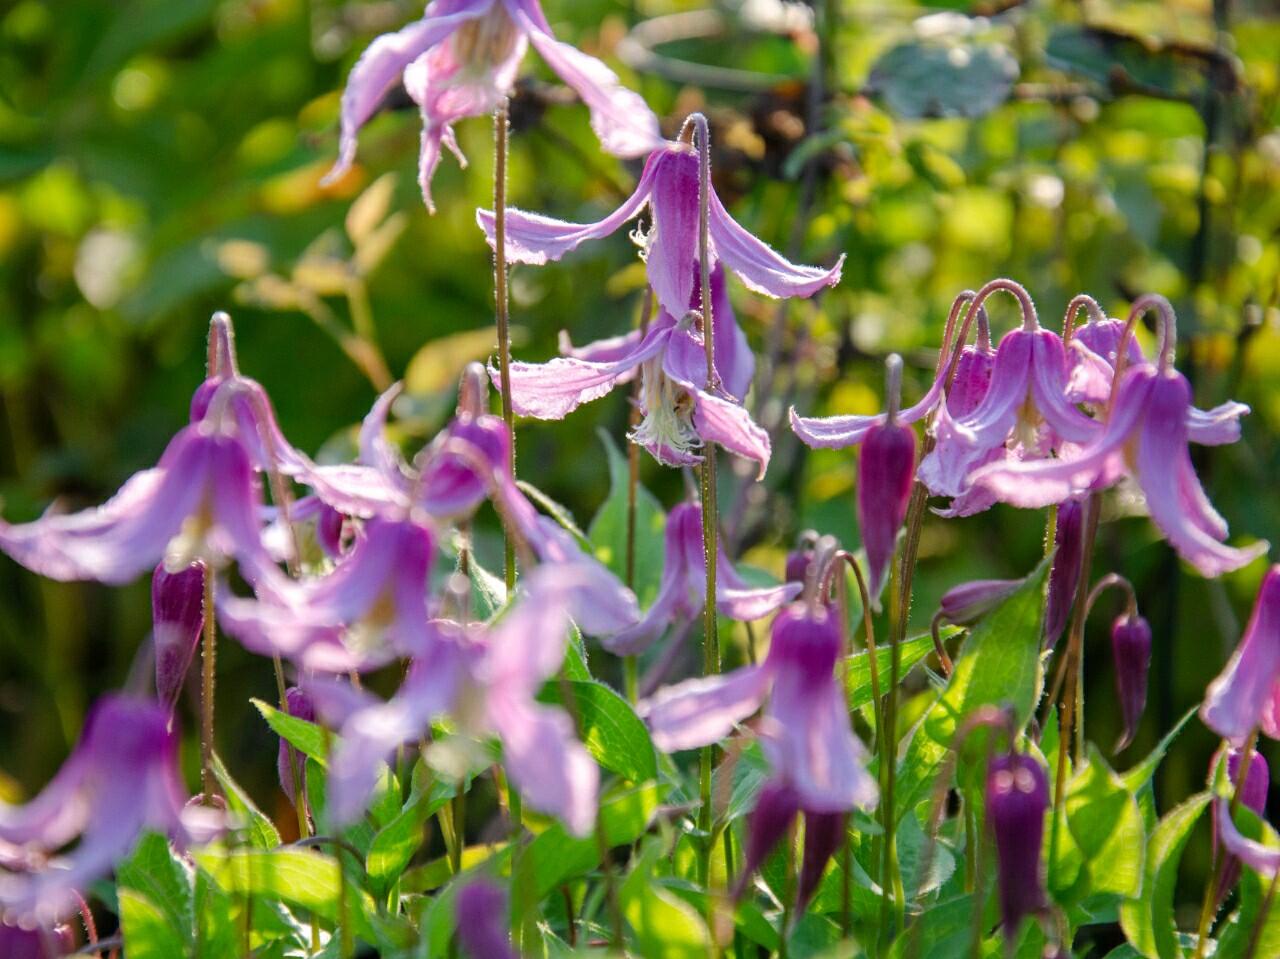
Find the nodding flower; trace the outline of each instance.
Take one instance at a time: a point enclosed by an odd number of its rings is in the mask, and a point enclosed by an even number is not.
[[[175,572],[168,572],[162,563],[155,568],[152,580],[153,635],[156,691],[158,700],[172,712],[201,637],[205,619],[204,603],[207,568],[203,562],[197,561]]]
[[[1048,779],[1039,763],[1029,755],[1012,752],[992,758],[987,774],[985,794],[987,821],[996,845],[1001,916],[1006,937],[1012,940],[1026,916],[1039,912],[1045,905],[1044,882],[1040,871],[1044,818],[1049,805]]]
[[[85,890],[127,856],[145,829],[163,832],[180,843],[203,842],[213,838],[221,826],[221,816],[210,808],[187,806],[178,764],[178,735],[169,728],[169,713],[159,705],[112,695],[99,701],[91,711],[79,742],[48,786],[23,806],[0,803],[0,841],[13,845],[17,853],[32,860],[33,869],[0,872],[0,915],[42,925],[57,921],[75,908],[78,890]]]
[[[1082,445],[1061,458],[991,464],[975,471],[971,479],[1004,501],[1023,507],[1039,507],[1062,501],[1081,492],[1106,488],[1127,475],[1142,488],[1151,518],[1177,552],[1205,576],[1212,577],[1245,566],[1268,550],[1265,541],[1237,549],[1226,545],[1227,525],[1209,502],[1196,475],[1188,449],[1192,431],[1191,389],[1185,378],[1172,367],[1175,317],[1171,306],[1162,297],[1147,296],[1134,303],[1130,323],[1145,309],[1156,307],[1162,320],[1163,334],[1158,365],[1145,363],[1127,368],[1122,374],[1108,417]]]
[[[593,129],[607,151],[622,157],[640,156],[662,143],[657,118],[639,95],[623,87],[615,74],[600,61],[555,38],[537,0],[433,0],[419,21],[373,40],[352,69],[342,98],[339,158],[323,182],[329,183],[346,173],[355,160],[358,130],[371,119],[399,80],[421,110],[423,125],[418,179],[426,206],[434,212],[430,186],[444,145],[466,166],[451,127],[457,120],[491,112],[510,94],[521,62],[530,43],[566,84],[575,90],[589,110]]]
[[[561,258],[584,242],[609,236],[648,208],[650,217],[649,232],[636,234],[646,265],[649,283],[660,306],[674,318],[682,318],[690,308],[697,282],[699,260],[699,153],[690,143],[667,143],[650,155],[636,190],[615,212],[597,223],[575,224],[517,210],[506,211],[506,253],[510,262],[538,265]],[[710,265],[721,263],[755,292],[774,297],[809,296],[839,281],[844,256],[830,269],[792,264],[734,220],[711,188],[708,199]],[[480,210],[476,215],[492,246],[495,241],[493,212]]]
[[[387,702],[320,678],[303,683],[321,717],[341,729],[329,766],[328,814],[334,822],[346,824],[358,818],[375,786],[380,765],[399,745],[423,737],[433,720],[446,713],[453,715],[463,736],[475,738],[495,736],[503,745],[504,763],[512,782],[532,807],[558,817],[577,835],[589,835],[595,821],[599,769],[576,737],[570,716],[560,707],[539,704],[536,697],[546,680],[557,672],[563,662],[570,623],[571,599],[580,588],[581,567],[538,567],[521,579],[523,594],[495,626],[437,621],[438,640],[413,661],[400,690]]]
[[[1210,683],[1200,710],[1201,719],[1209,728],[1236,746],[1240,746],[1258,729],[1271,738],[1280,739],[1280,564],[1271,566],[1264,576],[1251,616],[1239,645],[1221,674]]]
[[[897,421],[897,412],[900,394],[902,360],[894,353],[886,362],[886,391],[888,398],[888,409],[885,422],[872,426],[864,437],[858,464],[857,499],[857,515],[869,571],[869,593],[876,608],[894,552],[897,536],[907,512],[915,474],[916,438],[912,428]]]
[[[843,651],[835,609],[799,601],[784,608],[773,621],[769,651],[764,662],[725,674],[690,680],[662,690],[639,707],[659,748],[668,751],[692,749],[718,741],[767,701],[759,729],[762,747],[774,773],[761,793],[750,822],[746,861],[737,889],[739,895],[749,877],[781,837],[798,812],[806,816],[806,848],[797,895],[802,908],[816,888],[825,865],[843,833],[844,816],[851,808],[872,809],[878,801],[877,783],[864,766],[866,752],[851,727],[842,684],[835,671]]]
[[[629,437],[661,463],[675,467],[699,463],[703,459],[697,451],[708,441],[756,463],[763,478],[771,453],[768,433],[754,422],[741,402],[750,386],[755,361],[726,294],[723,268],[717,264],[711,275],[712,326],[717,384],[708,389],[702,330],[695,330],[688,319],[702,316],[700,286],[692,281],[696,266],[687,265],[692,291],[685,309],[673,314],[664,307],[647,330],[577,348],[563,340],[567,355],[542,363],[512,362],[510,372],[513,411],[520,415],[543,419],[561,419],[583,403],[602,397],[639,373],[642,385],[638,401],[643,417]],[[491,368],[491,375],[497,384],[499,372]]]
[[[635,655],[647,649],[672,623],[693,621],[701,614],[705,600],[705,582],[706,562],[703,545],[701,505],[695,503],[682,503],[673,508],[667,518],[663,572],[658,593],[650,609],[638,623],[603,639],[605,647],[618,655]],[[751,587],[739,576],[720,542],[716,579],[717,607],[722,616],[741,621],[750,621],[763,618],[798,596],[803,588],[801,583],[795,581],[772,587]]]

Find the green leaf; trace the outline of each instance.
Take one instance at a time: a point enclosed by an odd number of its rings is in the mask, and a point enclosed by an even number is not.
[[[1244,866],[1238,883],[1239,907],[1222,929],[1215,955],[1226,957],[1244,956],[1256,928],[1259,936],[1254,955],[1259,958],[1280,955],[1280,905],[1273,902],[1258,929],[1259,914],[1265,899],[1265,891],[1271,880]],[[1237,810],[1234,818],[1240,832],[1247,838],[1259,841],[1273,849],[1280,846],[1280,838],[1270,826],[1247,807],[1242,805]]]
[[[1124,897],[1136,897],[1141,893],[1146,837],[1141,814],[1135,798],[1094,746],[1088,760],[1068,784],[1065,802],[1067,826],[1083,860],[1080,879],[1073,890],[1072,902],[1078,902],[1090,896],[1109,894]]]
[[[639,856],[633,861],[630,873],[618,892],[621,909],[636,937],[640,954],[667,959],[701,959],[708,954],[710,935],[698,912],[687,903],[664,890],[653,878],[654,865],[668,852],[661,837],[653,836],[645,840]]]
[[[610,492],[589,526],[588,538],[596,556],[616,575],[625,581],[626,571],[628,500],[630,469],[628,460],[617,448],[607,432],[602,429],[599,434],[605,449],[610,475]],[[665,514],[657,499],[641,485],[636,490],[635,547],[635,572],[633,589],[642,607],[647,607],[656,595],[663,567]]]
[[[946,689],[915,728],[899,769],[899,817],[929,796],[933,781],[944,762],[958,725],[980,708],[989,705],[1007,705],[1013,708],[1019,728],[1027,722],[1038,696],[1041,678],[1040,661],[1044,585],[1050,566],[1047,558],[1027,577],[1022,586],[977,624],[965,641]]]
[[[121,888],[118,895],[121,923],[124,940],[127,945],[129,959],[171,959],[176,956],[186,955],[189,951],[184,938],[173,927],[164,911],[145,895],[132,889]]]
[[[944,903],[932,905],[913,921],[903,933],[895,940],[889,953],[890,959],[903,959],[907,956],[916,955],[938,959],[968,956],[973,918],[974,903],[972,895],[965,895]],[[914,948],[913,937],[918,937],[918,952]]]
[[[902,118],[943,117],[978,117],[992,111],[1007,99],[1019,74],[1018,63],[1009,50],[1000,44],[967,42],[911,41],[892,48],[875,62],[867,82],[868,91],[881,96],[890,113]]]
[[[1075,26],[1059,26],[1052,31],[1045,45],[1045,60],[1053,67],[1087,78],[1111,90],[1118,84],[1138,84],[1168,93],[1199,96],[1204,86],[1204,69],[1190,58],[1182,58],[1172,50],[1161,49],[1150,40],[1103,28]]]
[[[1149,783],[1170,747],[1198,710],[1198,705],[1188,710],[1175,725],[1161,740],[1146,758],[1130,769],[1123,773],[1121,777],[1126,788],[1131,792],[1136,793]]]
[[[195,871],[194,892],[195,915],[197,922],[196,933],[198,942],[195,954],[203,959],[240,959],[242,953],[240,931],[236,928],[234,916],[235,907],[231,898],[204,870],[197,867]]]
[[[340,893],[339,865],[336,859],[316,851],[288,848],[267,851],[250,849],[225,850],[216,846],[194,852],[197,863],[226,891],[238,895],[250,894],[305,910],[332,924],[337,922],[340,911],[339,899]],[[369,942],[377,941],[367,918],[374,910],[372,900],[362,891],[349,882],[346,890],[348,915],[357,935]]]
[[[610,687],[593,680],[568,682],[580,734],[587,749],[601,766],[633,782],[644,782],[657,777],[657,762],[655,750],[646,727],[628,703]],[[538,698],[544,703],[557,704],[562,702],[561,684],[553,682],[545,687]]]
[[[166,838],[158,833],[146,833],[130,856],[116,868],[116,878],[123,899],[124,890],[136,893],[146,903],[137,905],[139,922],[150,923],[146,905],[152,905],[159,909],[161,917],[177,940],[189,946],[194,925],[193,899],[191,881],[186,868],[175,857]]]
[[[265,816],[239,784],[234,780],[222,762],[219,756],[215,753],[212,760],[212,770],[226,799],[228,810],[242,818],[246,824],[249,845],[265,849],[275,848],[281,844],[280,836],[273,822]]]
[[[873,690],[869,654],[864,651],[848,657],[845,676],[850,710],[856,710],[871,702]],[[924,635],[907,640],[902,644],[900,657],[901,677],[905,679],[911,669],[933,651],[932,636]],[[886,690],[892,655],[891,647],[877,645],[876,662],[882,693]],[[954,636],[960,630],[949,627],[942,631],[943,638]]]
[[[316,761],[322,766],[326,766],[329,744],[334,735],[319,725],[293,716],[274,707],[259,699],[254,698],[250,701],[257,708],[273,731],[306,756]]]
[[[410,796],[399,813],[373,837],[366,859],[366,867],[370,880],[378,892],[384,892],[404,869],[424,842],[424,827],[428,819],[455,795],[455,785],[425,775],[425,766],[420,762],[415,769],[415,782]],[[417,769],[424,769],[424,774],[420,776]]]
[[[1142,898],[1126,900],[1120,911],[1121,925],[1129,941],[1140,954],[1148,959],[1178,959],[1181,955],[1174,918],[1174,895],[1178,865],[1183,850],[1193,828],[1211,799],[1211,793],[1203,792],[1192,797],[1174,809],[1158,823],[1147,842]]]

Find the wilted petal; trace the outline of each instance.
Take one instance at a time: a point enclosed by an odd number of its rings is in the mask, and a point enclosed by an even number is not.
[[[696,748],[716,742],[729,734],[737,724],[758,710],[767,692],[772,676],[771,671],[762,666],[749,666],[720,675],[692,679],[661,690],[652,698],[640,704],[639,710],[649,727],[655,745],[666,753]]]
[[[1223,671],[1208,687],[1200,715],[1205,725],[1238,747],[1260,726],[1273,738],[1280,738],[1280,731],[1271,722],[1272,704],[1280,677],[1280,564],[1270,568],[1263,578],[1250,620],[1239,645]]]
[[[506,213],[506,254],[508,262],[540,265],[552,260],[558,260],[587,240],[603,238],[615,232],[625,223],[635,217],[649,200],[655,169],[665,152],[661,150],[651,155],[634,193],[616,210],[603,220],[587,224],[575,224],[540,215],[509,208]],[[477,224],[485,233],[491,248],[495,242],[493,211],[477,210]]]
[[[810,296],[823,288],[840,282],[844,254],[831,269],[792,264],[736,222],[729,214],[713,190],[710,200],[710,233],[719,259],[741,279],[747,287],[758,293],[773,297]]]
[[[534,47],[552,69],[562,80],[576,91],[590,111],[591,125],[605,151],[621,157],[639,156],[658,148],[663,144],[657,118],[640,95],[622,86],[617,76],[599,60],[580,51],[571,45],[557,40],[522,13],[514,13],[515,20],[527,33]]]
[[[1223,531],[1221,519],[1207,511],[1208,503],[1191,464],[1187,447],[1186,412],[1190,405],[1189,387],[1181,375],[1171,371],[1159,376],[1154,384],[1138,444],[1137,471],[1151,517],[1180,555],[1209,578],[1240,568],[1267,552],[1268,544],[1260,541],[1240,550],[1220,543],[1216,533]]]

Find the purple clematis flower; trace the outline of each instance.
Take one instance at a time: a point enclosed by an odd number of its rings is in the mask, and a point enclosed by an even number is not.
[[[699,160],[697,151],[687,143],[668,143],[651,154],[635,191],[613,214],[593,224],[575,224],[516,210],[506,212],[506,250],[509,261],[536,265],[559,259],[585,241],[609,236],[649,207],[651,224],[648,234],[636,235],[643,248],[649,281],[660,306],[674,318],[683,318],[694,300],[699,260]],[[713,190],[709,198],[709,222],[712,264],[722,263],[754,291],[772,297],[808,296],[839,281],[844,256],[831,269],[791,264],[730,217]],[[478,211],[477,218],[490,243],[494,244],[494,219],[492,211]]]
[[[898,422],[897,411],[902,363],[900,357],[893,353],[886,362],[889,405],[886,421],[871,427],[865,435],[858,463],[857,514],[869,571],[869,592],[874,606],[878,607],[880,593],[894,553],[898,532],[906,516],[915,475],[916,437],[911,427]]]
[[[495,627],[438,622],[439,640],[413,662],[402,687],[389,702],[368,698],[354,709],[349,692],[334,696],[323,680],[306,685],[319,713],[342,730],[330,764],[329,813],[335,822],[346,823],[358,818],[376,782],[379,764],[400,744],[422,737],[435,717],[452,712],[463,732],[476,738],[494,735],[502,742],[507,773],[531,806],[561,818],[574,834],[587,835],[594,826],[599,772],[592,758],[575,738],[572,721],[562,708],[540,705],[535,698],[543,683],[561,667],[566,647],[571,599],[580,586],[581,567],[538,567],[521,581],[526,592]]]
[[[198,561],[172,574],[161,563],[154,571],[152,581],[153,635],[157,699],[169,708],[171,714],[200,640],[204,623],[205,580],[207,567]]]
[[[569,354],[540,364],[514,362],[510,370],[513,408],[518,415],[559,420],[585,402],[601,397],[639,372],[642,386],[639,402],[644,417],[629,437],[663,464],[678,467],[702,462],[695,450],[711,441],[735,454],[758,463],[761,478],[767,468],[771,449],[768,433],[753,421],[741,402],[749,388],[755,359],[729,305],[722,268],[718,264],[712,275],[712,323],[715,339],[715,359],[719,389],[706,390],[706,367],[702,335],[683,319],[685,311],[673,315],[664,308],[645,334],[635,333],[575,349],[562,337]],[[688,310],[700,311],[701,289],[694,283]],[[491,376],[497,385],[500,372],[491,368]]]
[[[457,120],[490,112],[510,93],[520,64],[530,42],[560,78],[577,92],[590,111],[592,126],[606,151],[625,157],[643,155],[662,142],[657,119],[639,95],[623,87],[615,74],[600,61],[555,38],[537,0],[435,0],[426,7],[423,18],[398,31],[380,36],[369,46],[351,71],[342,101],[339,158],[325,179],[327,183],[346,173],[355,159],[358,130],[370,119],[399,79],[421,110],[424,125],[418,179],[427,205],[434,213],[430,185],[444,145],[466,166],[451,126]]]
[[[863,766],[865,750],[852,731],[842,686],[834,672],[842,651],[835,610],[794,603],[782,610],[773,621],[770,649],[763,663],[719,675],[689,680],[660,691],[639,707],[657,746],[667,752],[695,748],[719,741],[769,699],[760,729],[763,748],[778,780],[793,789],[800,807],[812,813],[842,813],[853,807],[873,808],[878,798],[876,783]]]
[[[217,832],[220,815],[204,807],[183,808],[187,798],[178,769],[178,736],[170,729],[168,712],[157,704],[113,696],[98,701],[88,718],[80,741],[51,782],[38,795],[21,807],[0,803],[0,847],[11,862],[26,858],[39,864],[35,870],[0,873],[0,913],[26,921],[52,923],[76,907],[75,890],[86,889],[128,854],[144,829],[163,831],[180,843],[205,841]],[[74,842],[74,846],[63,855],[58,852]]]
[[[458,936],[465,952],[472,959],[518,959],[518,952],[512,947],[507,920],[508,910],[507,896],[501,887],[489,880],[479,879],[467,884],[459,891],[455,905]]]
[[[1239,785],[1240,804],[1262,817],[1265,812],[1270,783],[1269,766],[1261,754],[1254,749],[1244,782]],[[1244,749],[1224,746],[1214,757],[1210,765],[1211,777],[1218,768],[1224,752],[1227,760],[1226,777],[1234,786],[1239,780],[1240,765],[1244,756]],[[1240,877],[1240,860],[1229,854],[1223,868],[1218,888],[1219,901],[1224,898]],[[1219,819],[1220,813],[1219,805],[1215,803],[1212,808],[1214,856],[1218,854]]]
[[[1280,739],[1280,564],[1272,566],[1264,576],[1252,614],[1240,644],[1221,674],[1209,686],[1199,714],[1209,728],[1236,746],[1241,746],[1254,730],[1260,728],[1268,737]]]
[[[1024,918],[1043,909],[1045,902],[1044,884],[1040,872],[1044,817],[1049,805],[1047,778],[1039,763],[1029,755],[1010,753],[991,760],[986,783],[986,803],[988,823],[995,840],[998,863],[998,876],[1002,921],[1006,936],[1011,939],[1016,935]]]
[[[683,503],[670,510],[666,524],[664,567],[658,593],[647,614],[637,623],[602,640],[607,649],[619,655],[636,655],[651,646],[672,623],[693,621],[702,612],[706,591],[701,508],[698,503]],[[803,588],[801,582],[790,582],[773,587],[753,588],[744,581],[729,560],[722,543],[719,547],[716,582],[717,608],[722,615],[742,622],[763,618],[797,597]]]
[[[1190,388],[1184,377],[1168,365],[1167,352],[1159,368],[1146,363],[1125,371],[1110,417],[1093,438],[1069,457],[1021,462],[1005,462],[981,468],[972,475],[973,482],[991,490],[998,498],[1022,507],[1039,507],[1062,501],[1083,491],[1103,489],[1129,474],[1144,491],[1151,517],[1178,553],[1206,576],[1212,577],[1242,567],[1267,551],[1264,541],[1239,549],[1224,545],[1228,527],[1209,502],[1196,475],[1187,449]]]

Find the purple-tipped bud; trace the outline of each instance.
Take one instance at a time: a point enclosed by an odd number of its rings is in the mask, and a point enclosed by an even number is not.
[[[489,880],[476,880],[463,887],[458,894],[456,902],[456,914],[458,938],[466,954],[472,959],[517,959],[518,955],[509,939],[507,896],[499,886]]]
[[[940,602],[940,613],[947,622],[963,626],[972,625],[996,607],[1021,587],[1024,581],[1019,580],[981,580],[960,584],[943,595]]]
[[[0,922],[0,957],[7,959],[59,959],[72,953],[75,948],[74,934],[68,925],[60,925],[52,929],[36,928],[29,929]]]
[[[1265,811],[1269,789],[1269,767],[1264,757],[1255,750],[1252,755],[1245,778],[1239,789],[1240,804],[1261,816]],[[1235,856],[1227,855],[1218,888],[1219,901],[1225,897],[1239,878],[1241,865]],[[1238,782],[1244,749],[1226,746],[1226,776],[1234,786]],[[1216,802],[1211,809],[1213,828],[1213,848],[1216,857],[1219,838],[1219,808]],[[1222,750],[1215,754],[1210,766],[1211,778],[1222,760]]]
[[[1083,522],[1084,506],[1081,500],[1067,500],[1059,505],[1055,538],[1056,549],[1048,586],[1043,643],[1045,648],[1052,648],[1060,637],[1068,622],[1080,578],[1083,546]]]
[[[805,830],[803,858],[797,885],[795,913],[801,916],[817,889],[828,862],[839,846],[843,837],[846,818],[845,813],[813,813],[805,812]]]
[[[1013,937],[1026,916],[1037,912],[1044,906],[1044,889],[1040,871],[1040,862],[1045,812],[1049,805],[1048,783],[1044,772],[1037,761],[1028,755],[1012,753],[994,758],[991,762],[986,783],[986,800],[988,824],[994,836],[997,854],[1001,916],[1006,936]]]
[[[886,362],[886,390],[888,401],[886,421],[870,428],[864,438],[858,464],[857,514],[869,571],[869,591],[875,608],[879,608],[879,595],[893,556],[897,535],[905,517],[910,499],[916,464],[916,436],[911,428],[898,422],[897,417],[902,361],[893,353]]]
[[[457,411],[458,415],[476,417],[488,413],[489,393],[489,377],[483,364],[471,361],[464,370],[459,383]]]
[[[740,898],[750,879],[785,835],[800,809],[800,798],[793,787],[781,780],[772,779],[763,786],[758,796],[756,805],[749,818],[743,867],[734,889],[734,898]]]
[[[177,572],[167,572],[163,563],[156,567],[152,581],[152,599],[156,689],[158,700],[172,712],[201,637],[204,621],[205,576],[207,571],[204,562],[197,561]]]
[[[295,748],[291,749],[288,743],[282,737],[279,744],[278,761],[278,773],[281,787],[291,804],[296,804],[295,781],[303,785],[305,800],[305,754]],[[286,691],[286,710],[289,715],[311,722],[315,721],[315,707],[309,696],[300,687],[292,687]],[[292,770],[290,764],[290,755],[291,751],[296,760]]]
[[[1116,618],[1112,625],[1111,636],[1115,680],[1124,726],[1123,734],[1115,747],[1116,752],[1123,750],[1132,742],[1146,703],[1152,638],[1149,624],[1141,615],[1125,615]]]

